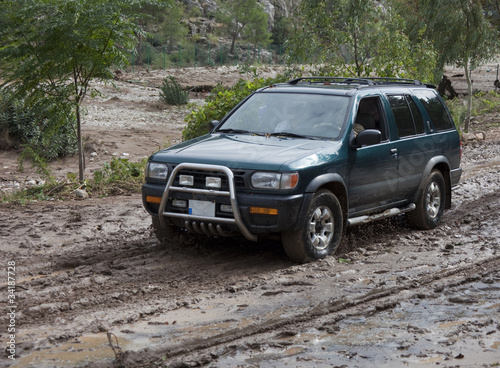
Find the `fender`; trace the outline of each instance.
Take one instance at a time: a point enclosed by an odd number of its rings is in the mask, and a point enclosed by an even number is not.
[[[328,173],[315,177],[308,185],[304,194],[304,200],[297,220],[293,229],[295,231],[299,230],[300,227],[303,226],[303,220],[307,214],[308,209],[316,191],[322,187],[327,187],[336,195],[343,209],[344,221],[344,231],[347,223],[347,212],[348,210],[347,193],[346,185],[344,179],[337,173]]]
[[[416,203],[421,196],[425,188],[425,185],[430,174],[433,169],[437,169],[440,170],[444,178],[446,185],[446,194],[445,209],[451,208],[451,174],[449,161],[446,157],[441,155],[442,156],[436,156],[431,158],[424,169],[422,177],[418,187],[413,198],[413,203]]]
[[[314,193],[321,187],[327,184],[332,183],[336,183],[340,184],[344,188],[345,194],[347,194],[345,181],[340,174],[336,173],[328,173],[316,177],[309,183],[305,191],[307,193]]]

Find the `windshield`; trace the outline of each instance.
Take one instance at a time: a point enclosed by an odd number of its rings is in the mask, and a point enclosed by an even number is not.
[[[217,130],[218,132],[250,133],[262,135],[270,135],[294,137],[314,137],[332,139],[338,138],[342,128],[350,98],[344,96],[290,93],[256,93],[241,105]]]

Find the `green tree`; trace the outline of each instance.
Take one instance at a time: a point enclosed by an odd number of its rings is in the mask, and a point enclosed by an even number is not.
[[[263,8],[256,0],[225,0],[220,5],[219,13],[217,14],[217,18],[223,25],[227,33],[231,38],[231,44],[230,53],[234,53],[235,42],[238,37],[242,36],[246,39],[250,39],[253,42],[269,42],[270,35],[267,29],[267,19],[268,17]]]
[[[480,0],[419,0],[418,9],[428,25],[426,32],[427,37],[431,39],[439,53],[438,65],[442,70],[445,65],[455,65],[463,68],[468,86],[468,106],[465,121],[464,131],[468,131],[471,114],[472,98],[472,88],[471,71],[492,58],[497,52],[496,47],[498,43],[498,30],[493,27],[486,17]]]
[[[81,106],[90,89],[90,83],[92,79],[107,81],[113,78],[113,69],[127,63],[127,55],[135,44],[140,31],[134,22],[134,17],[127,11],[137,2],[133,0],[2,0],[2,7],[4,27],[0,31],[0,67],[5,86],[28,100],[36,101],[42,97],[52,97],[62,104],[69,105],[75,113],[77,133],[80,181],[84,180],[84,161],[81,128]]]
[[[404,20],[393,9],[388,0],[303,0],[300,5],[298,21],[294,33],[289,42],[289,49],[292,54],[310,62],[331,64],[336,74],[340,73],[350,76],[368,76],[374,73],[380,76],[396,76],[428,80],[433,78],[432,70],[435,59],[435,54],[431,44],[422,39],[414,44],[404,32]]]
[[[500,29],[500,0],[481,0],[481,3],[483,7],[484,13],[486,17],[490,22],[492,25],[498,29]]]

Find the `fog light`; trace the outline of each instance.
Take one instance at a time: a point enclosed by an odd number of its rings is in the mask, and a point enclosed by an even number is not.
[[[185,200],[181,200],[175,199],[173,200],[172,201],[172,206],[177,207],[183,208],[187,207],[187,201]]]
[[[179,184],[182,185],[189,186],[193,186],[194,184],[194,177],[189,175],[180,175],[179,178]]]
[[[206,177],[206,181],[205,183],[206,187],[211,188],[217,189],[221,187],[221,178],[217,177]]]
[[[233,211],[232,206],[227,204],[221,204],[220,207],[221,212],[225,212],[232,213]]]
[[[250,213],[253,214],[272,215],[278,215],[278,210],[274,208],[268,208],[254,207],[250,207]]]

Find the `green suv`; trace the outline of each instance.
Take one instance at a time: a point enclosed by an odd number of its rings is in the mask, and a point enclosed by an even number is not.
[[[219,122],[213,122],[213,129],[210,133],[157,152],[150,157],[146,169],[146,182],[142,188],[144,206],[151,215],[154,231],[160,241],[167,242],[172,237],[194,233],[218,237],[243,236],[253,242],[271,235],[280,235],[285,251],[292,260],[301,263],[323,258],[335,252],[348,225],[359,224],[404,213],[412,226],[419,229],[432,229],[438,225],[445,209],[450,209],[452,188],[461,180],[461,146],[459,134],[445,105],[433,87],[415,80],[388,78],[351,78],[309,77],[296,79],[257,90],[245,99]]]

